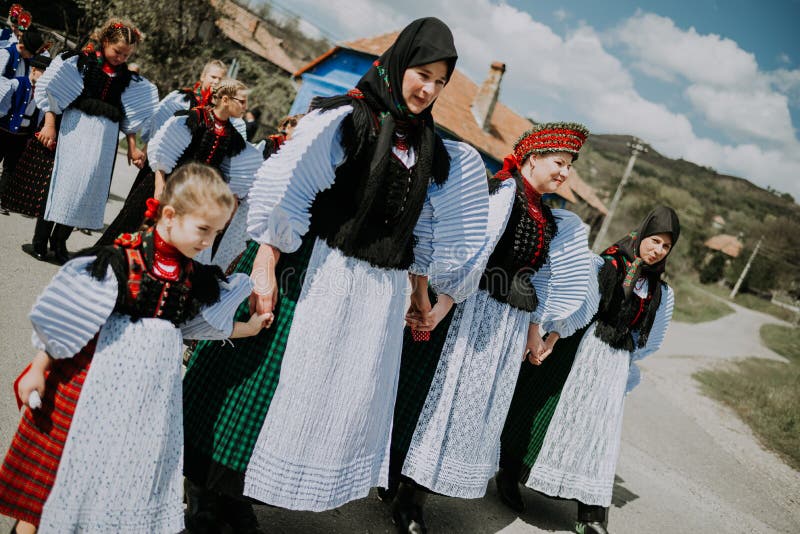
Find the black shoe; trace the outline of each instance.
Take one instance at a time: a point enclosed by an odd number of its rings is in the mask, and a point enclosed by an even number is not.
[[[426,534],[427,530],[423,516],[422,507],[416,504],[406,505],[399,505],[395,504],[392,511],[392,520],[396,527],[398,533],[403,534]]]
[[[581,521],[577,521],[575,525],[575,532],[578,534],[609,534],[603,523],[597,521],[585,522]]]
[[[193,534],[222,534],[222,522],[220,519],[220,500],[214,492],[196,486],[186,479],[184,486],[187,505],[185,513],[185,522],[186,532]]]
[[[525,511],[525,505],[519,490],[519,483],[517,477],[507,470],[501,468],[496,475],[495,480],[500,499],[504,504],[517,513],[521,513]]]
[[[46,261],[48,254],[46,243],[43,247],[37,244],[25,244],[21,246],[22,251],[40,261]]]
[[[241,500],[226,497],[222,497],[222,504],[224,511],[224,520],[232,527],[234,534],[267,534],[260,527],[252,505],[251,503]]]
[[[390,476],[388,482],[388,488],[377,487],[377,496],[380,501],[386,504],[391,504],[397,494],[399,486],[399,481],[394,477]]]
[[[0,207],[0,214],[4,215],[9,216],[10,214],[9,210],[2,207]]]
[[[54,255],[55,260],[59,265],[63,265],[70,260],[70,256],[68,251],[66,247],[66,243],[62,242],[51,242],[50,248]]]

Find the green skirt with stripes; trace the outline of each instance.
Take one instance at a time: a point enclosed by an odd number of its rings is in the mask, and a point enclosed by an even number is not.
[[[501,466],[519,472],[522,480],[526,480],[530,471],[536,460],[565,383],[569,375],[578,347],[588,326],[576,332],[568,338],[559,340],[545,362],[539,366],[534,366],[526,360],[522,365],[515,389],[510,408],[501,437]]]
[[[185,449],[184,474],[195,484],[233,496],[242,495],[245,471],[268,410],[279,379],[281,364],[295,309],[315,240],[311,235],[307,235],[296,253],[282,254],[276,268],[276,275],[280,289],[278,301],[273,311],[275,318],[271,327],[252,337],[233,340],[233,344],[216,341],[205,341],[198,344],[189,360],[183,383]],[[259,245],[251,241],[235,266],[234,272],[250,273]],[[248,301],[244,300],[237,310],[234,320],[247,321],[250,316]]]

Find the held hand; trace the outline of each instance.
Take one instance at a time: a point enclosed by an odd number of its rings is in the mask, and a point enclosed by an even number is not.
[[[47,148],[53,150],[55,149],[57,133],[54,125],[45,124],[42,128],[37,135],[38,140]]]
[[[523,360],[527,358],[530,363],[534,365],[539,365],[541,362],[539,356],[543,350],[544,346],[544,341],[543,341],[539,331],[539,324],[531,323],[528,330],[527,338]]]
[[[556,332],[551,332],[548,336],[542,345],[541,351],[538,356],[539,363],[542,363],[551,353],[553,349],[555,344],[561,336]]]
[[[31,406],[31,393],[35,391],[38,395],[40,399],[44,397],[45,387],[45,372],[36,366],[32,366],[29,370],[20,380],[18,387],[18,393],[24,404],[34,409],[39,406]]]
[[[140,149],[134,146],[135,147],[129,147],[127,155],[128,165],[134,164],[139,169],[143,168],[146,160],[146,153]]]
[[[409,312],[406,316],[406,322],[413,330],[422,331],[433,331],[437,326],[451,310],[454,303],[453,299],[448,295],[444,294],[440,294],[436,304],[429,313],[415,313]]]
[[[247,324],[247,330],[250,335],[255,335],[263,328],[269,328],[274,320],[274,316],[272,312],[266,312],[268,313],[261,314],[253,313]]]

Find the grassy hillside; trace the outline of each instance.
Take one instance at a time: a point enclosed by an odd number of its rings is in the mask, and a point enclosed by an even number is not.
[[[631,230],[655,204],[665,204],[677,209],[682,223],[681,240],[670,263],[670,270],[673,274],[698,270],[708,251],[702,244],[707,238],[720,233],[740,235],[745,247],[740,257],[729,264],[725,272],[728,279],[735,280],[760,236],[765,237],[760,253],[752,268],[745,287],[764,293],[773,289],[792,290],[800,286],[800,275],[793,266],[800,265],[800,207],[787,195],[780,196],[740,178],[720,174],[712,169],[683,160],[670,159],[649,148],[649,152],[639,155],[631,179],[626,188],[607,237],[611,241]],[[575,167],[583,178],[596,189],[600,197],[608,204],[619,182],[630,155],[627,143],[633,138],[623,135],[592,135],[587,142]],[[727,221],[723,229],[712,228],[711,221],[718,214]]]

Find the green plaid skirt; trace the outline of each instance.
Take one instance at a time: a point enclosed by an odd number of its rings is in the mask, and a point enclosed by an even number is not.
[[[501,437],[501,467],[512,466],[516,470],[521,469],[521,477],[525,481],[536,460],[565,383],[568,377],[579,345],[588,326],[567,338],[559,340],[551,353],[542,365],[534,366],[527,361],[523,362],[517,382],[509,411]]]
[[[281,364],[295,309],[315,240],[313,236],[307,235],[296,253],[281,255],[275,272],[281,291],[274,311],[275,319],[271,327],[252,337],[236,339],[233,345],[216,341],[203,341],[198,344],[189,360],[183,384],[185,443],[184,474],[196,484],[230,494],[241,495],[245,471],[268,410],[279,379]],[[250,273],[259,245],[251,241],[234,268],[234,272]],[[234,320],[247,321],[250,316],[248,303],[246,299],[237,310]]]
[[[394,411],[391,445],[391,469],[394,474],[399,474],[409,448],[420,415],[428,394],[455,311],[455,305],[451,310],[432,332],[429,341],[417,342],[413,340],[410,328],[405,327],[397,396]]]

